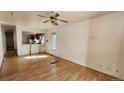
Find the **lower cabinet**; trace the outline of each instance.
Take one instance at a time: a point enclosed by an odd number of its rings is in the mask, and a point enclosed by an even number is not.
[[[45,52],[45,45],[35,44],[24,44],[23,43],[22,48],[21,52],[22,50],[21,55],[25,55],[38,54],[44,52]]]

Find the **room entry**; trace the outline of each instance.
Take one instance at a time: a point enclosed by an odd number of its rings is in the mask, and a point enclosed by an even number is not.
[[[13,31],[9,31],[11,32],[5,32],[6,42],[6,49],[9,50],[14,50],[14,40],[13,33],[14,35]]]

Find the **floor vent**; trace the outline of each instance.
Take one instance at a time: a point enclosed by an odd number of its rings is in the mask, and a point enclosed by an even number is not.
[[[59,62],[59,60],[56,60],[49,63],[54,64],[55,64]]]

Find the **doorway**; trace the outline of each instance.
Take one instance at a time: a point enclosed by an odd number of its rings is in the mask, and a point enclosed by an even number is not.
[[[5,32],[6,42],[6,47],[7,51],[10,50],[14,50],[14,32],[12,31],[8,32]]]
[[[6,55],[10,52],[14,52],[12,51],[16,52],[17,46],[16,32],[16,26],[14,25],[10,25],[2,24],[2,30],[3,36],[2,34],[4,48],[4,54]]]

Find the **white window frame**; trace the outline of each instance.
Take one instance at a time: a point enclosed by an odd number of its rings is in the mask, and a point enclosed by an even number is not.
[[[57,45],[57,42],[56,33],[52,33],[52,50],[56,51],[57,46],[56,48]],[[55,38],[54,36],[55,34]],[[55,40],[55,41],[54,42],[54,40]]]

